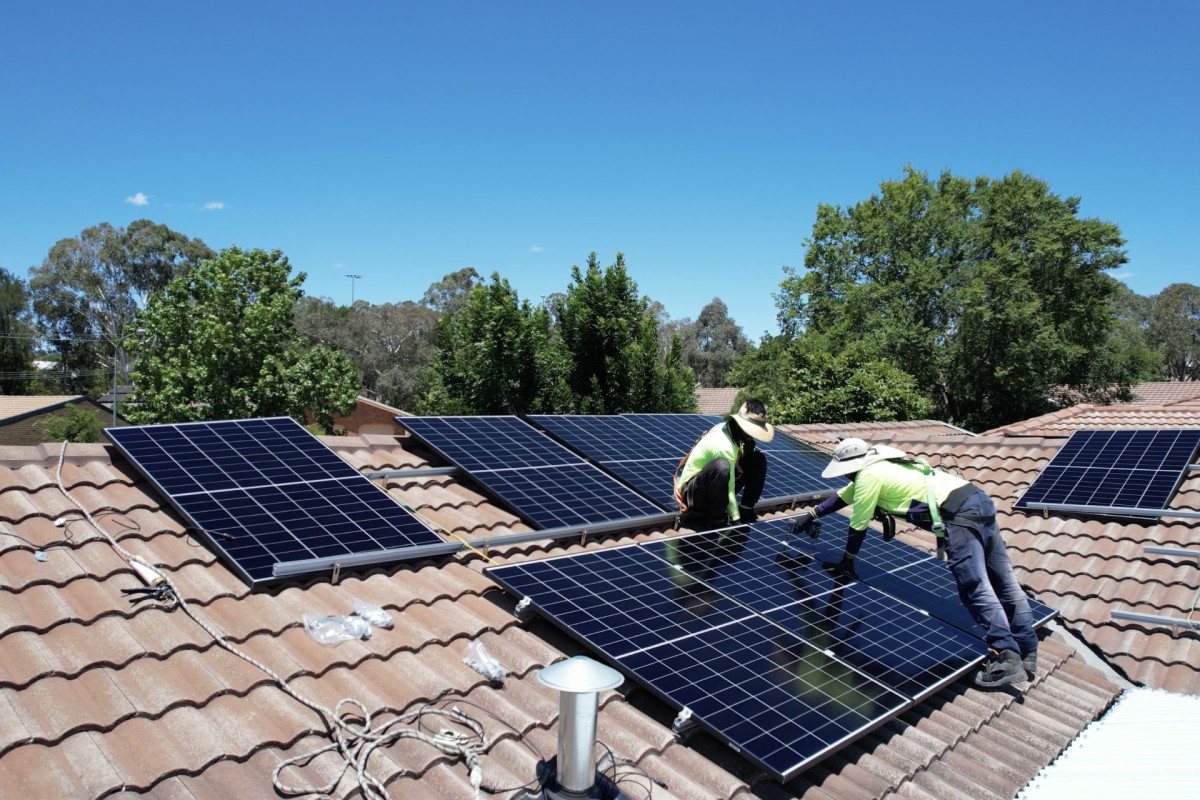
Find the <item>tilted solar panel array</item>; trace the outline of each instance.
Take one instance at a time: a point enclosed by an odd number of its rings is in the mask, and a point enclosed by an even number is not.
[[[680,461],[700,438],[722,420],[718,417],[694,414],[626,414],[606,416],[533,415],[531,421],[667,508],[678,509],[673,492],[673,480]],[[755,444],[768,458],[768,471],[760,506],[820,496],[842,488],[845,479],[823,479],[820,474],[828,462],[829,456],[778,431],[772,442]]]
[[[1014,505],[1018,509],[1058,508],[1062,509],[1130,514],[1161,515],[1180,483],[1200,444],[1200,430],[1102,430],[1098,431],[1075,431]]]
[[[665,511],[601,470],[518,418],[510,416],[475,417],[398,417],[397,421],[414,435],[464,471],[517,514],[541,529],[563,528],[664,515]]]
[[[352,555],[403,558],[403,551],[444,542],[440,537],[289,417],[246,420],[105,428],[105,435],[216,550],[239,576],[251,584],[274,580],[276,566]]]
[[[961,606],[947,565],[901,542],[870,537],[859,555],[859,581],[832,574],[824,566],[839,559],[847,530],[830,517],[820,540],[787,534],[785,521],[761,522],[747,528],[690,535],[601,551],[488,568],[485,572],[518,596],[528,597],[541,613],[675,707],[688,709],[701,724],[780,780],[786,780],[975,667],[986,652],[981,631]],[[1043,624],[1055,612],[1033,602],[1036,624]]]

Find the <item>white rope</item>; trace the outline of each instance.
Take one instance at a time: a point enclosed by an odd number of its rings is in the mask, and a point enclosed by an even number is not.
[[[425,743],[454,758],[462,758],[467,766],[475,800],[480,800],[482,780],[481,756],[486,751],[486,739],[483,725],[456,708],[444,709],[425,706],[418,710],[397,716],[371,727],[371,716],[361,702],[349,698],[343,699],[331,710],[299,693],[283,678],[230,643],[224,635],[196,614],[166,574],[150,566],[170,590],[174,603],[167,608],[178,607],[209,634],[219,646],[263,671],[284,691],[298,702],[320,715],[333,730],[334,741],[313,751],[283,760],[273,772],[273,785],[278,792],[286,795],[329,796],[349,769],[354,768],[360,794],[370,800],[391,800],[386,785],[366,769],[369,759],[376,749],[389,746],[403,739],[412,738]],[[281,772],[289,766],[304,766],[321,754],[337,751],[343,762],[340,770],[329,783],[321,787],[300,787],[283,784]],[[62,471],[68,442],[64,441],[59,457],[56,478],[61,493],[77,507],[94,529],[107,538],[113,548],[130,563],[145,564],[122,547],[113,536],[99,526],[90,512],[68,492],[62,480]],[[399,725],[410,725],[425,715],[440,716],[471,730],[471,734],[446,729],[433,736],[411,727],[395,728]],[[357,710],[343,712],[343,706]]]

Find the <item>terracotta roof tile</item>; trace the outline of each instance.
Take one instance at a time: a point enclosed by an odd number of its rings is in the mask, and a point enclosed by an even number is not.
[[[13,537],[0,538],[0,796],[129,796],[133,791],[173,799],[270,796],[270,774],[283,757],[309,751],[325,741],[319,717],[285,696],[262,671],[222,649],[182,612],[129,604],[119,589],[141,585],[101,536],[80,523],[57,529],[52,521],[70,507],[52,479],[58,453],[54,448],[0,448],[0,528],[44,545],[73,536],[40,563]],[[90,509],[124,513],[100,519],[128,548],[167,570],[199,615],[230,636],[242,650],[327,706],[355,696],[374,710],[404,711],[429,700],[460,697],[491,710],[553,756],[558,716],[557,694],[536,681],[537,669],[583,649],[547,624],[514,618],[512,601],[482,574],[479,558],[443,560],[345,573],[336,587],[324,575],[253,593],[184,530],[162,498],[108,447],[71,445],[63,474],[72,494]],[[655,797],[710,800],[737,796],[831,798],[989,791],[1020,784],[1047,762],[1042,756],[1105,707],[1117,690],[1051,638],[1043,642],[1043,663],[1026,718],[1015,713],[1013,695],[982,693],[960,681],[782,788],[703,732],[682,741],[668,729],[673,713],[643,690],[602,696],[601,738],[667,784]],[[1137,562],[1139,583],[1156,586],[1165,602],[1178,603],[1180,566],[1144,562],[1138,549],[1118,545],[1113,527],[1081,532],[1065,522],[1021,517],[1028,525],[1013,542],[1013,553],[1037,553],[1042,562],[1023,567],[1030,576],[1052,575],[1047,595],[1060,590],[1082,610],[1074,627],[1135,637],[1100,620],[1112,577],[1105,571]],[[397,497],[467,539],[528,528],[461,478],[387,479]],[[940,433],[920,434],[920,445],[929,451],[951,453],[963,470],[1017,492],[1055,448],[1055,442],[1027,439],[1015,449],[1004,438],[946,440]],[[425,746],[408,739],[377,755],[372,763],[396,796],[470,797],[466,772]],[[386,608],[396,622],[392,630],[374,630],[371,640],[319,646],[301,628],[302,613],[348,613],[353,596]],[[338,453],[363,470],[429,465],[432,459],[404,437],[325,438]],[[493,742],[484,777],[501,785],[516,785],[532,777],[534,758],[510,730],[482,714]],[[528,543],[489,553],[497,561],[533,558],[662,537],[659,531],[558,545]],[[1160,648],[1139,660],[1172,686],[1195,686],[1190,648]],[[461,661],[462,650],[477,636],[510,672],[502,687],[491,686]],[[334,777],[336,757],[324,756],[290,776],[321,783]],[[1037,744],[1019,752],[994,746],[999,722]],[[904,536],[927,545],[933,541],[918,531]],[[1094,542],[1090,552],[1071,542]]]

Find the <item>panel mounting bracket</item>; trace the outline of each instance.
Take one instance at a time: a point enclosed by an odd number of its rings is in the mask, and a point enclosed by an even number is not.
[[[689,708],[685,707],[679,712],[672,725],[672,730],[677,734],[684,734],[697,726],[697,722]]]
[[[532,616],[532,599],[527,595],[518,602],[514,610],[514,614],[520,619],[525,620]]]

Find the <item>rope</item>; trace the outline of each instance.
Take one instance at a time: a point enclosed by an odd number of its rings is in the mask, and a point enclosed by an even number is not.
[[[149,567],[169,589],[168,610],[177,607],[209,634],[219,646],[264,672],[289,696],[318,714],[333,731],[334,741],[311,752],[285,759],[275,769],[272,777],[275,790],[284,795],[330,795],[347,771],[354,769],[360,795],[369,800],[392,800],[385,784],[367,770],[368,759],[378,748],[389,746],[403,739],[412,738],[430,745],[446,755],[465,760],[475,800],[480,800],[482,780],[481,757],[487,746],[483,725],[456,708],[446,709],[425,707],[396,717],[371,727],[372,718],[361,701],[344,698],[331,710],[299,693],[284,679],[269,668],[231,644],[224,635],[196,614],[168,576],[123,548],[114,537],[100,527],[91,513],[68,492],[62,480],[62,471],[68,442],[64,441],[59,456],[56,478],[60,492],[78,508],[95,530],[105,537],[116,551],[129,562]],[[281,773],[289,766],[304,766],[320,755],[335,751],[342,757],[342,767],[327,785],[320,787],[293,786],[283,783]],[[436,715],[470,729],[470,734],[445,728],[436,734],[428,734],[413,728],[394,729],[399,725],[412,723],[424,715]],[[344,706],[357,712],[343,711]]]
[[[386,493],[398,502],[412,514],[445,534],[458,540],[469,550],[490,563],[496,563],[486,553],[473,546],[471,542],[442,525],[420,513],[417,509],[401,497],[393,493],[391,489],[381,486]]]

